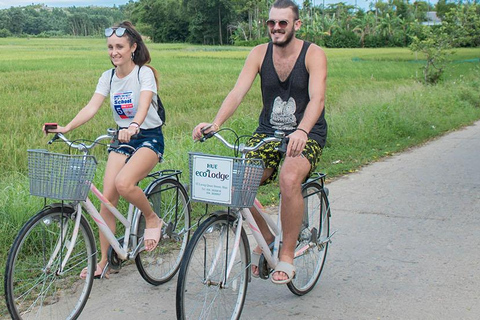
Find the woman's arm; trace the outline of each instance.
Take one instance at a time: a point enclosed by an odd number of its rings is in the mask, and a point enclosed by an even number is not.
[[[94,93],[94,94],[88,104],[78,112],[78,113],[65,127],[59,126],[55,129],[50,129],[47,131],[55,133],[57,132],[62,133],[66,133],[82,125],[90,120],[98,111],[106,97],[98,93]]]

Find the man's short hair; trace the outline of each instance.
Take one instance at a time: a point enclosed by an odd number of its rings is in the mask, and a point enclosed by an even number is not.
[[[272,6],[273,7],[279,9],[291,8],[294,14],[294,19],[299,19],[299,9],[297,4],[291,0],[276,0]]]

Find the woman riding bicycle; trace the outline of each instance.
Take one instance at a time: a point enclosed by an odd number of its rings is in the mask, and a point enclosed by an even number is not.
[[[119,141],[133,148],[122,147],[118,149],[110,148],[104,178],[103,193],[112,205],[117,206],[120,195],[140,210],[146,218],[146,227],[144,235],[145,250],[150,251],[155,249],[160,239],[163,222],[152,209],[143,191],[137,184],[141,180],[162,160],[164,149],[164,139],[161,127],[162,121],[157,113],[155,105],[158,85],[157,71],[152,67],[147,65],[151,60],[149,52],[141,36],[130,22],[126,21],[105,30],[109,56],[115,69],[105,71],[100,78],[95,91],[89,103],[64,127],[59,126],[54,129],[48,129],[48,132],[54,132],[66,133],[82,125],[94,117],[100,108],[105,98],[109,96],[114,119],[119,128],[118,137]],[[99,277],[107,265],[109,243],[100,231],[101,258],[96,267],[95,277]],[[116,227],[115,218],[111,212],[102,204],[100,213],[110,229],[115,232]],[[82,278],[86,277],[87,270],[85,268],[81,274]],[[131,139],[132,135],[137,135],[135,139]]]

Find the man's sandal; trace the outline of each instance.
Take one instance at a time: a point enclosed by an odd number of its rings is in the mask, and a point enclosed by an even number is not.
[[[271,281],[276,284],[286,284],[292,281],[292,280],[295,276],[295,274],[296,270],[294,265],[286,262],[280,261],[275,268],[271,276]],[[283,280],[275,280],[273,276],[274,272],[275,274],[277,272],[282,272],[286,274],[288,278]]]
[[[94,278],[97,279],[102,279],[104,278],[109,279],[108,267],[108,263],[103,270],[97,263],[96,269],[94,273]],[[80,276],[80,278],[84,280],[86,279],[88,271],[88,267],[86,267],[81,271]]]
[[[150,252],[154,250],[157,246],[160,240],[162,231],[163,224],[163,220],[161,219],[158,227],[156,228],[146,228],[144,232],[144,242],[147,240],[153,240],[155,243],[154,247],[149,250],[145,249],[146,251]]]

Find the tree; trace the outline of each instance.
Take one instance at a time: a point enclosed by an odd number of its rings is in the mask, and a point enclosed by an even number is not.
[[[18,35],[22,34],[23,29],[26,19],[26,17],[21,8],[12,7],[7,11],[8,19],[9,23],[10,21],[9,29],[12,33]]]
[[[440,79],[446,66],[446,61],[447,55],[451,53],[450,49],[452,49],[452,42],[451,37],[447,32],[447,28],[443,25],[436,27],[420,25],[417,27],[420,29],[417,33],[422,36],[414,36],[410,49],[415,52],[420,52],[424,54],[427,62],[423,68],[424,83],[429,84],[436,84]]]
[[[228,26],[231,25],[235,17],[234,3],[230,0],[184,0],[186,11],[190,18],[189,33],[190,31],[189,40],[192,42],[210,44],[222,44],[227,42],[228,32]]]
[[[375,31],[375,17],[372,12],[368,12],[355,20],[355,26],[353,30],[356,33],[360,35],[360,44],[362,48],[365,46],[365,38],[366,36],[374,33]]]
[[[480,6],[475,4],[470,5],[465,5],[454,7],[448,12],[445,15],[442,24],[446,27],[446,32],[450,34],[455,46],[466,47],[475,47],[480,46]]]

